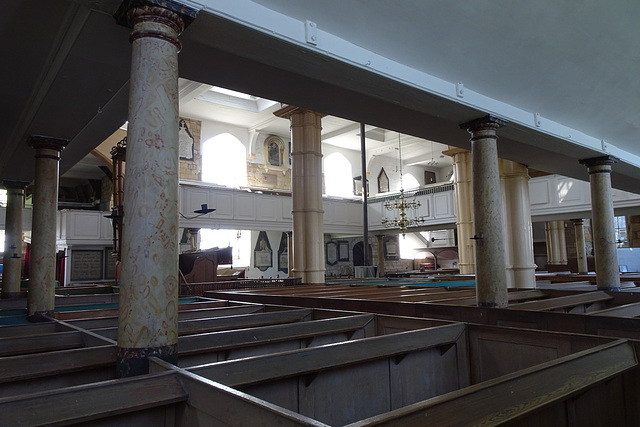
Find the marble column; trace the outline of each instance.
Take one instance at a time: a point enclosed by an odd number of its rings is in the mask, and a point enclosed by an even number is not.
[[[377,253],[378,275],[380,277],[385,277],[385,267],[384,248],[384,244],[383,235],[376,235],[377,245]]]
[[[293,234],[291,231],[287,231],[287,257],[288,267],[287,273],[290,278],[295,277],[292,275],[293,261],[294,263],[293,256]]]
[[[154,2],[128,1],[123,3],[115,16],[119,23],[133,28],[129,38],[132,45],[132,52],[126,161],[126,182],[124,188],[123,203],[125,211],[121,251],[121,269],[118,331],[117,376],[123,377],[148,373],[148,357],[155,356],[172,363],[177,363],[178,321],[178,255],[179,251],[178,200],[179,158],[178,117],[178,52],[180,48],[178,37],[186,24],[195,17],[195,11],[172,1]],[[156,2],[164,7],[152,5]]]
[[[568,265],[566,243],[565,222],[561,220],[557,220],[555,221],[549,221],[545,223],[545,233],[547,248],[547,264],[552,265]]]
[[[471,152],[460,148],[450,147],[449,150],[443,151],[443,154],[453,157],[453,163],[455,180],[456,212],[456,222],[458,238],[458,253],[460,274],[475,274],[475,259],[473,238],[473,222],[472,179]]]
[[[506,307],[508,304],[503,221],[504,219],[501,197],[497,149],[497,129],[507,123],[503,120],[490,116],[461,124],[461,128],[467,129],[471,136],[473,183],[473,203],[476,279],[477,305],[481,307]]]
[[[620,282],[613,207],[610,173],[615,159],[611,155],[581,160],[580,163],[587,166],[590,179],[590,184],[592,215],[592,232],[595,255],[597,288],[603,290],[619,290]]]
[[[33,201],[31,248],[27,305],[27,317],[29,321],[34,322],[46,321],[53,316],[55,305],[56,240],[56,234],[60,152],[68,145],[68,140],[39,136],[33,136],[30,143],[36,152],[35,175]]]
[[[508,287],[521,288],[535,288],[536,284],[535,273],[536,265],[534,261],[533,238],[528,182],[530,178],[528,174],[528,167],[512,161],[501,159],[499,163],[501,172],[501,176],[504,186],[506,222],[505,220],[506,230],[505,237],[507,253],[507,279]]]
[[[276,116],[290,120],[292,148],[292,208],[293,226],[293,259],[294,263],[292,271],[295,277],[301,277],[303,283],[325,283],[325,264],[323,222],[322,181],[321,120],[323,115],[315,112],[292,106],[287,106],[275,112]]]
[[[575,230],[576,246],[577,262],[578,274],[587,274],[588,272],[587,255],[585,242],[584,227],[584,219],[573,219],[572,222]]]
[[[28,182],[8,180],[4,180],[3,184],[7,191],[7,201],[5,225],[5,247],[3,261],[2,290],[2,298],[15,298],[20,297],[23,254],[23,213],[25,194],[24,190],[28,186]]]

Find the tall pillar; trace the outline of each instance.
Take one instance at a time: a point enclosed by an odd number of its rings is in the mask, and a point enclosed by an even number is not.
[[[552,265],[568,265],[566,243],[565,222],[561,220],[557,220],[555,221],[549,221],[545,223],[545,233],[547,249],[547,264]]]
[[[456,212],[456,222],[458,238],[458,253],[460,274],[475,274],[475,259],[473,238],[473,215],[472,192],[472,179],[471,152],[460,148],[450,147],[450,149],[442,152],[444,154],[453,157],[453,163],[455,180]]]
[[[595,252],[596,278],[598,289],[605,290],[619,290],[620,282],[613,207],[610,173],[615,160],[611,155],[581,160],[580,163],[587,166],[590,179],[592,214],[592,232]]]
[[[16,298],[20,296],[20,288],[22,272],[23,250],[23,212],[25,195],[24,190],[28,186],[28,182],[8,180],[4,180],[3,184],[7,191],[7,201],[5,227],[5,248],[3,260],[2,291],[2,298]]]
[[[497,129],[507,123],[503,120],[492,116],[488,116],[461,125],[461,128],[467,129],[471,136],[473,181],[473,204],[476,274],[476,283],[477,305],[483,307],[504,307],[508,306],[503,220],[503,207],[501,201],[500,183],[497,150]]]
[[[301,277],[303,283],[325,283],[325,264],[323,222],[322,188],[321,120],[323,115],[315,112],[292,106],[288,106],[274,112],[276,116],[289,119],[291,128],[292,154],[292,174],[293,259],[294,263],[292,271],[295,277]]]
[[[587,274],[588,272],[587,255],[585,242],[584,227],[584,219],[573,219],[572,222],[575,229],[576,247],[578,270],[578,274]]]
[[[27,305],[27,319],[32,322],[46,321],[53,316],[55,305],[56,240],[56,217],[57,213],[60,152],[69,144],[67,140],[34,135],[29,143],[36,150],[35,177],[33,200],[31,252],[30,260]]]
[[[179,150],[178,127],[178,52],[180,48],[178,37],[186,24],[195,17],[195,11],[174,2],[157,0],[145,2],[129,0],[121,5],[115,16],[119,23],[131,27],[132,59],[129,102],[129,118],[126,157],[126,183],[124,187],[123,203],[125,210],[121,250],[122,266],[120,290],[118,332],[117,377],[123,377],[148,373],[148,356],[155,356],[172,363],[177,363],[178,319],[178,259],[179,245],[178,208]]]
[[[377,245],[377,254],[378,276],[380,277],[384,277],[386,273],[385,272],[384,244],[384,235],[376,235]]]
[[[504,186],[506,221],[506,231],[505,236],[508,264],[506,268],[508,287],[521,288],[536,288],[535,274],[536,265],[534,261],[533,239],[528,182],[530,178],[528,174],[528,168],[521,164],[507,160],[501,159],[499,163]]]

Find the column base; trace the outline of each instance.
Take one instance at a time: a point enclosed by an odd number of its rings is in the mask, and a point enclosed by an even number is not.
[[[2,293],[1,296],[2,299],[8,299],[19,298],[22,296],[20,292],[5,292],[7,293]]]
[[[499,303],[483,302],[477,302],[477,307],[484,308],[504,308],[508,307],[506,305],[504,306],[497,304]]]
[[[619,287],[597,287],[597,290],[602,291],[618,292],[622,289]]]
[[[34,323],[47,322],[51,321],[52,318],[54,318],[54,312],[52,309],[51,311],[47,311],[35,312],[34,314],[30,315],[27,316],[27,320],[30,322]]]
[[[128,348],[118,347],[117,353],[116,370],[116,374],[117,378],[121,378],[149,374],[149,357],[157,357],[169,363],[176,365],[178,356],[177,343],[169,346],[149,348]]]

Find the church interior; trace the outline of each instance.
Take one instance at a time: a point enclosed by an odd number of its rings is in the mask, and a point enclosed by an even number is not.
[[[640,7],[632,3],[567,5],[545,0],[530,4],[495,2],[216,0],[27,0],[3,5],[4,55],[15,60],[2,70],[4,81],[0,174],[0,236],[5,241],[0,270],[0,425],[192,426],[555,425],[638,425],[640,421],[640,149],[640,91],[630,71],[640,66],[635,29]]]

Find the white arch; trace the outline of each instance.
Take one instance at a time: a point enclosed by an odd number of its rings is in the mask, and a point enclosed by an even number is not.
[[[348,197],[353,196],[353,181],[352,168],[351,164],[343,154],[336,152],[324,157],[325,194],[329,196]]]
[[[247,186],[246,148],[237,138],[228,133],[223,133],[212,138],[206,141],[202,144],[202,181],[214,183],[231,187]]]
[[[406,173],[402,175],[402,184],[405,190],[408,189],[413,189],[419,187],[420,185],[417,179],[410,173]],[[400,189],[399,187],[398,190]]]

